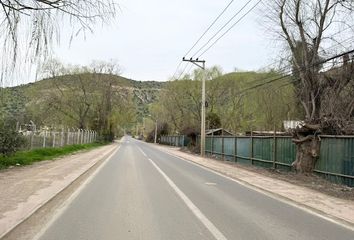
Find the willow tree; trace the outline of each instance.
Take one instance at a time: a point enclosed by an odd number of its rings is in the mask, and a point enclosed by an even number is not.
[[[349,55],[343,55],[343,59],[330,57],[336,54],[331,50],[341,49],[345,35],[353,35],[353,18],[354,2],[339,0],[274,0],[268,2],[269,10],[267,17],[272,23],[271,27],[286,46],[290,53],[289,62],[293,70],[293,83],[298,101],[305,113],[305,124],[294,131],[294,141],[297,145],[297,157],[293,165],[299,172],[310,172],[314,169],[316,161],[319,155],[319,144],[318,134],[346,134],[346,127],[353,119],[354,108],[353,91],[353,62]],[[327,60],[338,60],[334,63]]]
[[[107,23],[115,17],[116,10],[116,5],[113,0],[0,0],[0,29],[1,33],[0,38],[0,42],[4,48],[0,58],[1,62],[1,81],[11,73],[20,59],[32,63],[42,59],[48,54],[53,41],[60,41],[60,34],[63,28],[71,30],[71,38],[81,33],[92,32],[94,25],[98,23]],[[20,66],[22,71],[24,66]],[[25,63],[21,61],[21,64]]]

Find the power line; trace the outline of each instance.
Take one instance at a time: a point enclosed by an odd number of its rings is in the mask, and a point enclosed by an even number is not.
[[[209,26],[199,38],[187,52],[187,53],[183,55],[186,56],[187,56],[200,41],[206,34],[214,25],[226,11],[231,5],[234,1],[235,0],[230,1],[229,3],[217,17]]]
[[[341,41],[342,42],[337,42],[337,43],[325,49],[322,49],[318,52],[325,54],[326,52],[327,51],[333,48],[340,46],[344,47],[343,43],[348,42],[354,40],[354,37],[352,36],[346,39]],[[260,69],[260,72],[262,69],[266,69],[274,65],[281,63],[282,62],[278,60],[273,62],[269,64],[268,64]],[[278,70],[280,71],[285,70],[285,69],[290,66],[286,66],[279,69]],[[350,28],[347,28],[347,29],[337,32],[336,34],[338,34],[345,31],[346,30]],[[328,37],[333,37],[335,34],[334,34]],[[346,47],[347,49],[350,47]]]
[[[216,18],[208,27],[204,32],[193,45],[184,55],[185,56],[187,56],[201,40],[206,34],[214,25],[226,11],[232,4],[234,1],[235,0],[231,0],[228,4]],[[178,65],[174,73],[172,78],[174,79],[179,69],[182,64],[183,61],[181,61]]]
[[[175,79],[175,77],[181,65],[182,65],[183,61],[180,61],[180,62],[177,67],[172,77],[172,79]]]
[[[306,70],[312,67],[314,67],[325,63],[330,61],[344,56],[349,54],[354,53],[354,49],[349,51],[336,55],[326,59],[318,62],[312,65],[301,69],[302,70]],[[261,83],[251,87],[242,90],[237,94],[243,93],[247,91],[255,89],[271,83],[274,82],[284,79],[291,76],[291,74],[286,74],[286,75],[279,77],[276,78],[266,82]],[[298,71],[300,70],[296,71],[294,72],[300,72]]]
[[[290,69],[286,71],[285,70],[292,67],[293,66],[288,65],[286,66],[285,66],[277,70],[277,72],[282,72],[284,74],[290,74],[292,73],[292,69]],[[338,43],[320,51],[319,52],[319,53],[323,52],[324,53],[330,49],[331,49],[337,46],[342,44],[343,43],[353,39],[353,37],[351,37],[347,39],[340,43]],[[264,78],[266,79],[258,80],[260,79],[256,80],[255,80],[249,83],[250,84],[256,83],[260,81],[264,81],[269,79],[271,78]],[[265,68],[274,64],[278,63],[279,61],[278,62],[274,62],[271,64],[270,64],[265,67],[263,68]],[[283,72],[284,71],[286,72]]]
[[[210,45],[207,49],[202,52],[202,54],[200,54],[198,58],[199,58],[212,48],[218,41],[222,38],[233,28],[240,22],[252,11],[260,4],[262,0],[260,0],[249,10],[236,22],[225,32]]]
[[[191,62],[187,62],[185,65],[184,69],[183,70],[179,75],[179,77],[175,80],[180,80],[180,79],[183,75],[187,68],[190,63]],[[183,61],[182,62],[183,64]]]
[[[247,7],[252,0],[249,0],[245,5],[230,18],[216,33],[201,47],[193,54],[192,58],[196,56],[199,52],[211,42],[223,29],[234,19]]]

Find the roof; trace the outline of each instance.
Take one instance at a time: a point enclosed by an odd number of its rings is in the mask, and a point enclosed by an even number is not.
[[[229,131],[226,130],[222,128],[218,128],[216,129],[210,129],[206,130],[206,135],[227,135],[225,136],[235,135]]]

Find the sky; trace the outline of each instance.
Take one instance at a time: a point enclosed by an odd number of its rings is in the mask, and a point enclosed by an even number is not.
[[[177,66],[184,55],[231,0],[148,0],[117,0],[120,7],[116,20],[109,26],[98,25],[94,27],[94,33],[76,37],[69,45],[69,39],[64,32],[60,45],[53,48],[54,57],[67,64],[87,65],[94,60],[100,60],[107,61],[111,59],[117,59],[122,69],[122,75],[130,79],[145,81],[149,80],[166,81],[174,74]],[[209,51],[202,57],[206,62],[207,66],[220,65],[225,72],[232,72],[235,68],[245,70],[258,70],[273,61],[275,55],[271,40],[266,35],[261,19],[260,8],[253,11],[242,21],[238,24]],[[249,0],[235,0],[229,9],[205,37],[198,46],[202,45]],[[254,0],[249,5],[248,9],[258,1]],[[184,65],[179,69],[183,69]]]
[[[120,8],[116,20],[109,26],[95,26],[93,34],[88,34],[85,38],[78,36],[70,45],[67,39],[54,49],[55,56],[65,63],[87,65],[93,60],[104,60],[117,59],[123,71],[122,76],[137,80],[153,80],[164,81],[169,79],[174,73],[181,59],[212,22],[231,0],[149,0],[118,0]],[[219,65],[227,72],[231,72],[235,68],[245,70],[257,70],[271,62],[274,56],[271,41],[266,34],[261,22],[262,17],[259,9],[255,9],[203,56],[206,61],[207,66]],[[203,39],[199,46],[201,46],[248,1],[244,0],[236,0]],[[258,1],[253,0],[248,7],[250,7]],[[178,72],[183,71],[184,65],[182,65]]]

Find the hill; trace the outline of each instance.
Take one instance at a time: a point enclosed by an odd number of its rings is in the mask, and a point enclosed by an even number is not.
[[[2,97],[0,105],[3,110],[2,112],[13,115],[20,121],[25,120],[20,117],[22,110],[26,105],[27,108],[42,102],[46,102],[46,97],[59,89],[64,89],[77,88],[81,84],[87,87],[94,82],[92,91],[96,91],[106,85],[111,84],[113,89],[118,92],[126,98],[130,96],[133,100],[138,118],[142,118],[143,116],[148,114],[149,105],[158,100],[160,90],[164,87],[165,83],[163,82],[151,81],[138,81],[115,75],[90,73],[81,73],[83,74],[69,75],[65,75],[54,78],[48,78],[32,83],[21,85],[14,87],[2,89]]]

